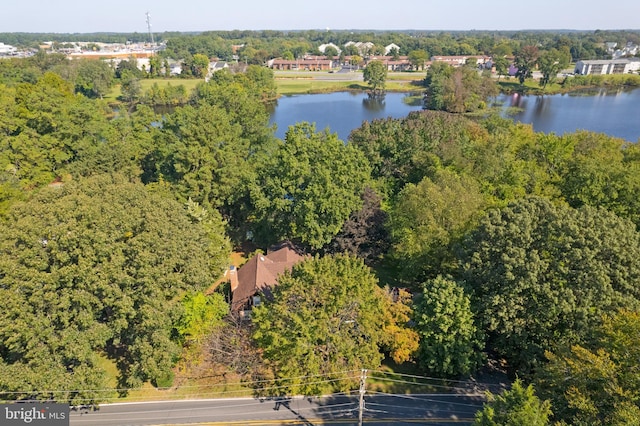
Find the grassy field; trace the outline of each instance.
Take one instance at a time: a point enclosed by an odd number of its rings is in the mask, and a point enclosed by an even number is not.
[[[321,93],[327,93],[339,91],[365,91],[369,89],[368,85],[362,81],[362,72],[346,73],[339,73],[300,71],[275,72],[275,79],[278,95]],[[386,90],[392,92],[407,92],[421,89],[421,82],[424,77],[424,72],[418,72],[412,73],[407,72],[403,73],[389,73],[386,84]],[[146,92],[154,83],[162,87],[170,84],[174,86],[183,85],[189,93],[204,80],[198,79],[140,79],[142,93]],[[121,94],[120,85],[115,85],[104,98],[110,102],[117,102]]]
[[[370,88],[366,83],[360,80],[352,79],[347,80],[334,78],[327,78],[322,75],[322,78],[305,75],[299,77],[292,75],[293,76],[281,77],[276,78],[277,91],[279,95],[322,93],[327,93],[339,91],[365,91]],[[405,76],[393,76],[387,80],[385,87],[387,91],[394,92],[409,92],[421,89],[420,80],[414,79],[419,76],[415,74],[409,74]]]
[[[142,94],[143,93],[150,89],[154,83],[155,83],[162,87],[170,85],[175,86],[183,85],[189,94],[199,83],[205,81],[201,79],[141,79],[140,82]],[[111,88],[110,92],[103,98],[110,102],[116,102],[121,94],[120,85],[118,84]]]

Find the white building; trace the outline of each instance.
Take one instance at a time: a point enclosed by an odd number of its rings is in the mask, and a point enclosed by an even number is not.
[[[14,46],[3,44],[5,43],[0,42],[0,56],[5,56],[14,55],[17,51],[17,50]]]
[[[390,52],[394,49],[395,49],[399,52],[400,51],[400,47],[393,43],[389,44],[390,45],[385,46],[385,56],[389,55]]]
[[[585,75],[596,74],[604,75],[607,74],[623,74],[637,72],[640,68],[640,59],[635,59],[619,58],[621,59],[605,60],[585,60],[576,62],[575,70],[575,74]]]
[[[318,50],[324,54],[326,49],[330,47],[334,48],[337,52],[339,54],[341,53],[341,49],[339,47],[332,43],[326,43],[328,44],[323,44],[318,47]]]
[[[370,54],[375,45],[371,42],[356,42],[350,41],[346,43],[345,42],[344,46],[347,47],[351,45],[354,45],[358,51],[360,56],[365,56]]]

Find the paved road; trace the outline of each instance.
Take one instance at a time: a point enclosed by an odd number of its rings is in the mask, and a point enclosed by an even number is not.
[[[103,406],[97,412],[71,412],[70,422],[73,426],[194,424],[198,423],[217,424],[290,424],[314,425],[319,424],[348,425],[357,424],[358,412],[358,396],[340,396],[307,399],[300,397],[279,400],[246,398],[206,400],[150,402],[146,403],[112,404]],[[363,416],[365,423],[383,425],[424,424],[469,424],[475,413],[481,406],[484,397],[476,395],[366,395],[365,400],[365,411]]]

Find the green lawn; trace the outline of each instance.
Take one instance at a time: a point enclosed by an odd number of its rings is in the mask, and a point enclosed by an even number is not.
[[[282,95],[297,94],[326,93],[341,91],[365,91],[369,89],[368,85],[361,81],[316,80],[312,79],[276,79],[278,94]],[[421,87],[413,84],[413,80],[405,80],[397,81],[387,81],[386,86],[386,91],[397,92],[408,92],[422,89]]]
[[[199,84],[205,80],[200,79],[168,79],[141,79],[140,82],[142,93],[148,90],[155,82],[161,87],[169,85],[176,86],[183,85],[189,94]],[[120,85],[118,84],[111,88],[110,92],[103,98],[108,101],[115,102],[121,94]]]

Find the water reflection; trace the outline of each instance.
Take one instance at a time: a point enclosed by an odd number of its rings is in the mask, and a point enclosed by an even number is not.
[[[279,98],[271,113],[270,122],[277,124],[276,137],[283,138],[286,130],[290,125],[303,121],[315,123],[317,129],[329,128],[332,132],[337,132],[340,139],[346,141],[351,131],[361,126],[364,121],[390,117],[399,118],[407,116],[410,112],[420,110],[423,105],[404,102],[408,95],[404,93],[387,92],[383,98],[377,97],[369,97],[367,93],[357,92],[338,92],[327,94],[299,95]]]
[[[376,95],[372,94],[368,94],[368,96],[362,99],[362,104],[364,108],[368,111],[373,112],[377,112],[385,110],[385,94]]]
[[[534,110],[534,115],[536,118],[540,118],[546,115],[550,110],[551,99],[549,97],[539,96],[535,99]]]
[[[627,89],[601,89],[596,89],[565,94],[539,96],[515,94],[503,95],[498,96],[497,103],[502,105],[502,112],[504,116],[523,123],[532,124],[535,131],[561,134],[582,129],[603,133],[635,142],[640,138],[640,123],[638,109],[640,102],[640,89],[631,90]]]

